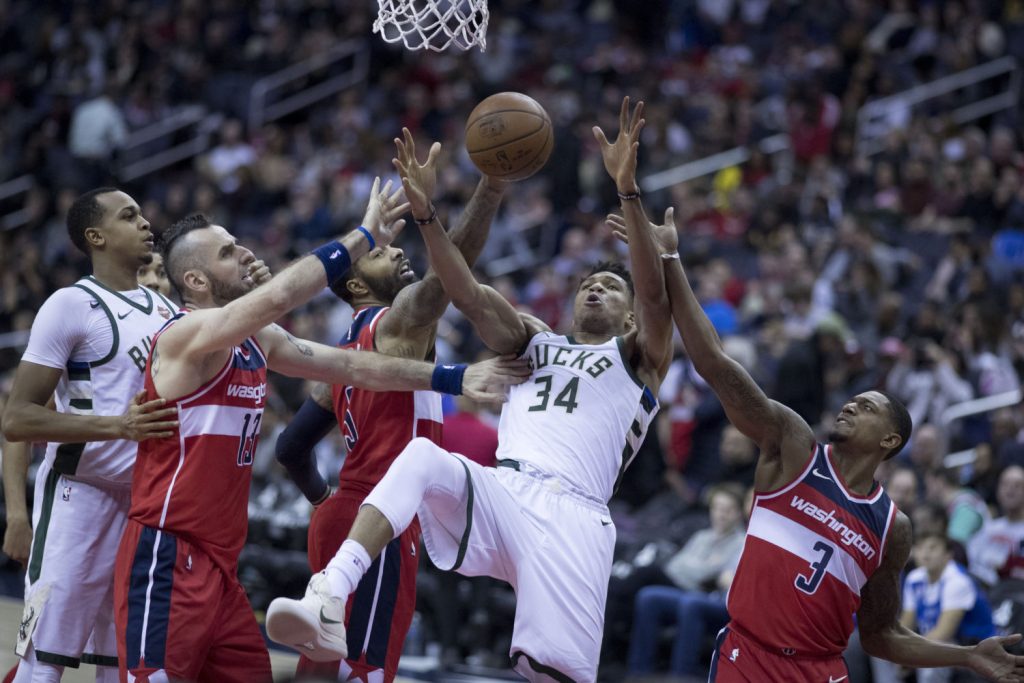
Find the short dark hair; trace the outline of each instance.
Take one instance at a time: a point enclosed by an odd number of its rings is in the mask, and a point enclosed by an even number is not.
[[[351,306],[354,300],[353,294],[347,287],[348,282],[358,277],[354,262],[345,276],[329,284],[329,289],[339,298]]]
[[[119,188],[109,187],[101,187],[89,191],[77,197],[69,208],[66,220],[66,225],[70,239],[75,246],[85,254],[90,254],[90,249],[84,233],[88,228],[96,226],[103,218],[104,210],[97,200],[98,196],[109,193],[118,192]]]
[[[196,255],[190,250],[175,249],[183,237],[196,230],[207,228],[213,225],[209,218],[201,213],[193,213],[174,223],[160,235],[157,247],[164,259],[165,270],[171,283],[177,290],[183,301],[185,291],[183,281],[183,274],[196,266]]]
[[[911,436],[913,428],[913,421],[908,411],[903,403],[893,395],[885,391],[877,391],[888,401],[891,420],[896,431],[901,438],[901,443],[887,454],[885,459],[890,459],[898,454],[908,442]]]
[[[915,536],[914,541],[914,545],[930,540],[937,540],[942,544],[947,552],[952,551],[952,543],[950,539],[946,534],[933,531],[928,531]]]
[[[584,280],[598,273],[605,272],[609,272],[622,278],[627,284],[631,299],[635,294],[634,284],[630,272],[621,263],[609,261],[601,261],[593,266],[583,279]]]

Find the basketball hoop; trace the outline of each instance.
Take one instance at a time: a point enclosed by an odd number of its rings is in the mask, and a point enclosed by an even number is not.
[[[487,0],[378,0],[379,12],[372,29],[388,43],[402,42],[409,50],[427,49],[440,52],[452,45],[465,51],[476,45],[483,51],[486,47],[486,32],[489,15]]]

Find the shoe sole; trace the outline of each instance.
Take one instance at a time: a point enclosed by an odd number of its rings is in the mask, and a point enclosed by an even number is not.
[[[274,600],[269,607],[266,618],[267,635],[271,640],[295,649],[306,658],[316,662],[325,662],[341,660],[347,658],[347,646],[339,651],[323,643],[319,626],[315,617],[295,601],[284,601]]]

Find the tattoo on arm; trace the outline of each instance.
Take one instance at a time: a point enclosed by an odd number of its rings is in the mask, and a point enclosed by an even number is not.
[[[883,557],[882,564],[862,590],[861,604],[857,614],[858,624],[861,633],[869,637],[897,625],[902,607],[900,596],[900,575],[909,555],[912,539],[912,532],[909,520],[903,513],[897,513]]]
[[[284,333],[289,342],[303,355],[311,358],[314,354],[313,348],[295,337],[286,331]]]

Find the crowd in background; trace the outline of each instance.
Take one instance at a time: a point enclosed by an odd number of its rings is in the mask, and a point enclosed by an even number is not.
[[[438,139],[444,145],[436,204],[447,224],[455,224],[479,177],[462,149],[463,121],[480,98],[505,89],[526,92],[544,104],[556,127],[556,148],[544,171],[509,190],[477,269],[482,279],[557,330],[568,330],[572,295],[581,273],[597,260],[626,254],[603,220],[617,202],[589,129],[595,124],[611,129],[624,94],[647,101],[639,177],[740,145],[755,149],[749,162],[644,197],[653,218],[674,205],[686,270],[728,350],[772,396],[793,408],[823,435],[843,400],[862,390],[885,388],[905,401],[916,424],[912,443],[884,474],[892,497],[920,528],[937,528],[986,588],[1024,573],[1024,446],[1024,410],[1019,404],[947,424],[943,412],[954,404],[1020,389],[1024,368],[1024,156],[1018,106],[960,126],[948,116],[951,99],[895,114],[881,149],[869,156],[858,146],[856,113],[867,102],[1003,56],[1024,57],[1024,1],[735,0],[492,0],[487,52],[408,53],[370,36],[374,4],[348,1],[102,0],[91,3],[0,3],[0,183],[27,174],[33,178],[22,225],[0,233],[0,334],[27,330],[46,295],[86,273],[88,261],[70,245],[63,224],[67,206],[83,189],[116,184],[135,196],[156,232],[195,210],[230,229],[274,269],[359,221],[373,176],[391,174],[392,140],[405,125],[423,145]],[[621,540],[616,571],[622,605],[609,625],[608,669],[623,675],[635,592],[649,611],[654,598],[628,577],[653,564],[671,571],[674,552],[704,526],[711,488],[726,481],[745,491],[752,484],[756,448],[728,425],[723,410],[680,346],[662,390],[658,425],[613,505]],[[305,505],[272,460],[275,437],[305,395],[303,383],[276,379],[265,419],[253,493],[253,551],[242,575],[256,596],[282,593],[260,545],[282,549],[302,588]],[[254,129],[247,124],[249,90],[256,79],[348,39],[364,41],[371,65],[366,81],[312,107]],[[121,151],[133,132],[197,102],[224,116],[215,144],[202,155],[124,184],[117,179]],[[296,334],[334,344],[344,332],[351,311],[327,294],[284,321]],[[484,350],[463,318],[451,310],[441,323],[437,352],[443,360],[473,360]],[[418,640],[442,639],[456,660],[472,650],[501,652],[492,642],[469,646],[451,623]],[[344,452],[337,438],[321,446],[321,467],[335,476]],[[0,348],[0,401],[22,349]],[[399,241],[422,273],[427,264],[413,225]],[[782,133],[789,149],[777,154],[757,150],[758,141]],[[502,614],[500,590],[462,587],[467,596],[491,590],[492,614]],[[721,590],[718,573],[685,589]],[[943,458],[955,451],[967,465],[946,469]],[[661,665],[677,662],[668,639]]]

